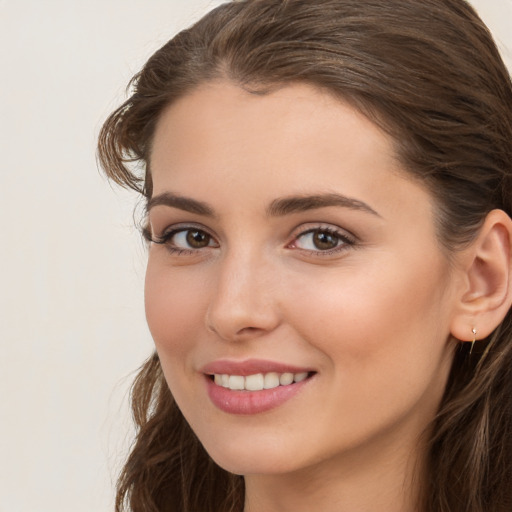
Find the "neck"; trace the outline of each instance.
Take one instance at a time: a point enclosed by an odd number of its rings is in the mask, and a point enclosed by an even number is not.
[[[420,484],[425,474],[425,449],[419,449],[417,439],[406,444],[402,437],[399,443],[387,443],[383,446],[369,446],[330,460],[295,472],[282,474],[249,475],[245,476],[246,490],[246,500],[244,512],[309,512],[314,509],[324,512],[373,512],[377,509],[381,512],[417,512],[421,489]]]

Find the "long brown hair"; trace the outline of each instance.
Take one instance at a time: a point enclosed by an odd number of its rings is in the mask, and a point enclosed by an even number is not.
[[[108,177],[151,198],[151,144],[155,126],[164,108],[202,83],[219,78],[229,80],[258,95],[292,82],[304,82],[327,90],[354,106],[391,135],[403,167],[430,189],[435,200],[439,239],[448,254],[472,239],[488,212],[496,207],[512,215],[512,83],[489,32],[474,10],[463,0],[242,0],[223,4],[159,49],[132,80],[133,95],[106,120],[99,137],[99,159]],[[425,501],[419,509],[431,512],[510,512],[512,508],[512,317],[510,311],[494,333],[477,344],[471,356],[463,345],[457,352],[441,407],[429,433],[429,472],[425,482]],[[118,484],[116,511],[240,512],[244,507],[243,477],[231,475],[213,463],[181,415],[164,380],[156,354],[143,365],[132,390],[133,413],[139,432]]]

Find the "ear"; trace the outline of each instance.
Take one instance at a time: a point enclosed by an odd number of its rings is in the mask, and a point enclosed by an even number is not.
[[[476,339],[482,339],[488,336],[503,320],[512,305],[512,263],[511,259],[512,249],[512,220],[503,210],[493,210],[487,216],[481,228],[477,237],[468,248],[464,249],[459,256],[458,266],[463,274],[462,284],[457,297],[456,311],[452,318],[451,333],[454,337],[462,341],[473,341],[473,336],[472,328],[476,330]]]

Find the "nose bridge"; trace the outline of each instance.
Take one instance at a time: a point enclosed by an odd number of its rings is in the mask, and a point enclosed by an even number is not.
[[[207,317],[207,327],[223,338],[229,340],[234,340],[247,335],[260,335],[273,329],[279,320],[272,285],[272,265],[261,251],[246,245],[242,247],[233,247],[224,254],[219,260],[214,286],[214,290],[210,299]]]

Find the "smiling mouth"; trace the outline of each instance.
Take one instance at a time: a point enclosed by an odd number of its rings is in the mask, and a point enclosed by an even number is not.
[[[269,389],[273,389],[282,386],[287,386],[292,384],[301,382],[311,377],[316,372],[307,372],[293,373],[287,372],[283,373],[271,372],[266,373],[259,373],[245,376],[224,374],[213,374],[208,377],[218,386],[235,391],[259,391]]]

